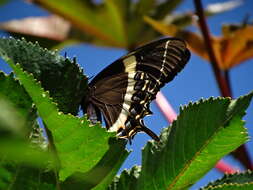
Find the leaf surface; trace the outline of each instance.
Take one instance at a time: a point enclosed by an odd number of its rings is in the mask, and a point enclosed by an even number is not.
[[[146,190],[151,189],[162,190],[166,189],[173,190],[185,189],[188,188],[203,176],[224,156],[237,148],[248,140],[247,132],[244,126],[244,122],[241,120],[253,96],[253,91],[251,93],[234,100],[227,98],[211,98],[204,100],[202,99],[196,103],[192,103],[180,109],[180,114],[177,119],[170,128],[166,128],[160,136],[161,142],[150,141],[144,148],[142,154],[142,164],[141,171],[137,172],[134,168],[129,172],[123,172],[121,176],[115,179],[110,188],[115,190],[119,189],[123,190],[127,189]],[[130,188],[126,183],[127,179],[136,178],[134,186]]]
[[[158,189],[180,189],[188,187],[196,181],[212,168],[220,158],[232,151],[242,144],[248,139],[246,130],[243,126],[244,122],[240,120],[245,113],[241,110],[245,110],[248,106],[252,97],[253,93],[252,93],[233,101],[227,98],[220,98],[214,99],[212,98],[188,105],[180,110],[180,114],[178,118],[172,125],[171,130],[165,130],[161,136],[162,142],[159,144],[152,142],[148,143],[143,152],[142,169],[140,179],[140,188],[143,189],[153,186]]]
[[[85,172],[91,169],[103,156],[109,148],[108,139],[116,134],[112,133],[108,133],[103,127],[102,129],[100,125],[91,126],[90,122],[85,118],[78,118],[68,114],[67,115],[59,112],[56,106],[49,97],[49,93],[44,91],[38,83],[36,83],[32,75],[22,70],[19,64],[15,64],[9,59],[8,62],[15,72],[15,73],[20,81],[24,86],[26,90],[31,97],[37,108],[40,116],[43,120],[52,134],[54,143],[58,157],[60,161],[60,180],[65,180],[69,176],[76,172]]]
[[[121,139],[122,140],[117,140],[112,138],[109,142],[110,146],[109,150],[106,153],[103,157],[92,169],[85,173],[76,173],[67,179],[63,184],[64,190],[80,189],[84,189],[103,190],[107,188],[112,181],[116,174],[126,158],[129,154],[129,152],[125,150],[125,147],[126,141]]]
[[[0,115],[0,124],[3,128],[5,123],[7,128],[7,125],[9,130],[17,130],[24,135],[28,136],[30,132],[34,126],[37,122],[36,121],[37,116],[35,107],[33,106],[32,105],[32,100],[23,87],[16,79],[15,80],[12,72],[10,75],[7,75],[2,72],[0,72],[0,98],[1,104]],[[9,111],[10,113],[7,112]]]
[[[0,38],[0,54],[6,61],[10,59],[15,63],[19,63],[23,69],[33,74],[36,79],[41,82],[42,87],[46,90],[50,91],[50,94],[53,98],[56,103],[58,103],[59,109],[65,113],[77,114],[80,103],[85,94],[85,91],[87,87],[87,78],[83,75],[82,71],[77,64],[75,59],[72,61],[59,55],[57,52],[48,50],[40,47],[37,43],[33,44],[23,39],[21,40],[17,40],[13,38]]]

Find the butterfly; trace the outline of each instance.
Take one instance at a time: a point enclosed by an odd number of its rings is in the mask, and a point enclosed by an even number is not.
[[[82,108],[92,122],[95,123],[102,120],[102,114],[105,121],[107,130],[117,132],[117,136],[121,138],[126,138],[130,140],[139,132],[144,132],[158,142],[159,138],[155,133],[145,126],[143,119],[146,115],[151,115],[150,106],[151,101],[155,99],[157,93],[164,85],[172,80],[184,67],[190,58],[190,51],[188,50],[184,41],[176,38],[166,38],[152,42],[140,47],[115,61],[95,76],[88,86],[88,94],[82,104]]]

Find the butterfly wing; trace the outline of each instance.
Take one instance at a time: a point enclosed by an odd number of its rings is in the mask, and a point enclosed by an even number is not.
[[[123,137],[131,138],[139,131],[143,131],[149,134],[153,139],[159,139],[152,131],[145,127],[142,120],[144,116],[151,114],[149,107],[150,102],[154,99],[157,93],[165,84],[173,79],[179,71],[181,71],[190,58],[190,53],[186,47],[185,43],[181,40],[173,38],[167,38],[165,39],[159,40],[143,46],[117,60],[102,71],[93,79],[89,85],[89,97],[86,103],[90,104],[96,108],[101,112],[105,119],[107,127],[110,131],[116,131]]]

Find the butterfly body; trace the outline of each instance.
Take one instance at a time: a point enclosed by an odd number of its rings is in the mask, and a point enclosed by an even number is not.
[[[175,76],[186,64],[190,57],[190,53],[186,47],[185,43],[181,40],[173,38],[168,38],[159,40],[143,46],[128,54],[122,57],[110,65],[101,72],[90,82],[88,95],[83,107],[89,118],[96,118],[101,121],[101,113],[105,120],[106,126],[109,131],[116,131],[120,137],[129,139],[133,138],[135,134],[141,131],[145,132],[155,140],[159,140],[155,133],[154,133],[144,125],[143,118],[147,115],[153,114],[150,110],[150,103],[155,97],[158,91],[167,83],[172,80]]]

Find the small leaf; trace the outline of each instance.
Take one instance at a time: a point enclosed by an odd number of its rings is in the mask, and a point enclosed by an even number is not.
[[[23,69],[33,74],[36,79],[41,82],[43,88],[50,91],[50,95],[53,97],[55,102],[58,103],[59,109],[65,113],[77,114],[80,103],[85,94],[85,91],[87,87],[87,79],[82,72],[83,72],[77,64],[75,59],[72,61],[59,55],[57,52],[41,48],[38,44],[34,44],[27,42],[23,39],[21,40],[17,40],[12,38],[4,39],[0,39],[0,55],[6,60],[10,59],[15,63],[19,63]]]

